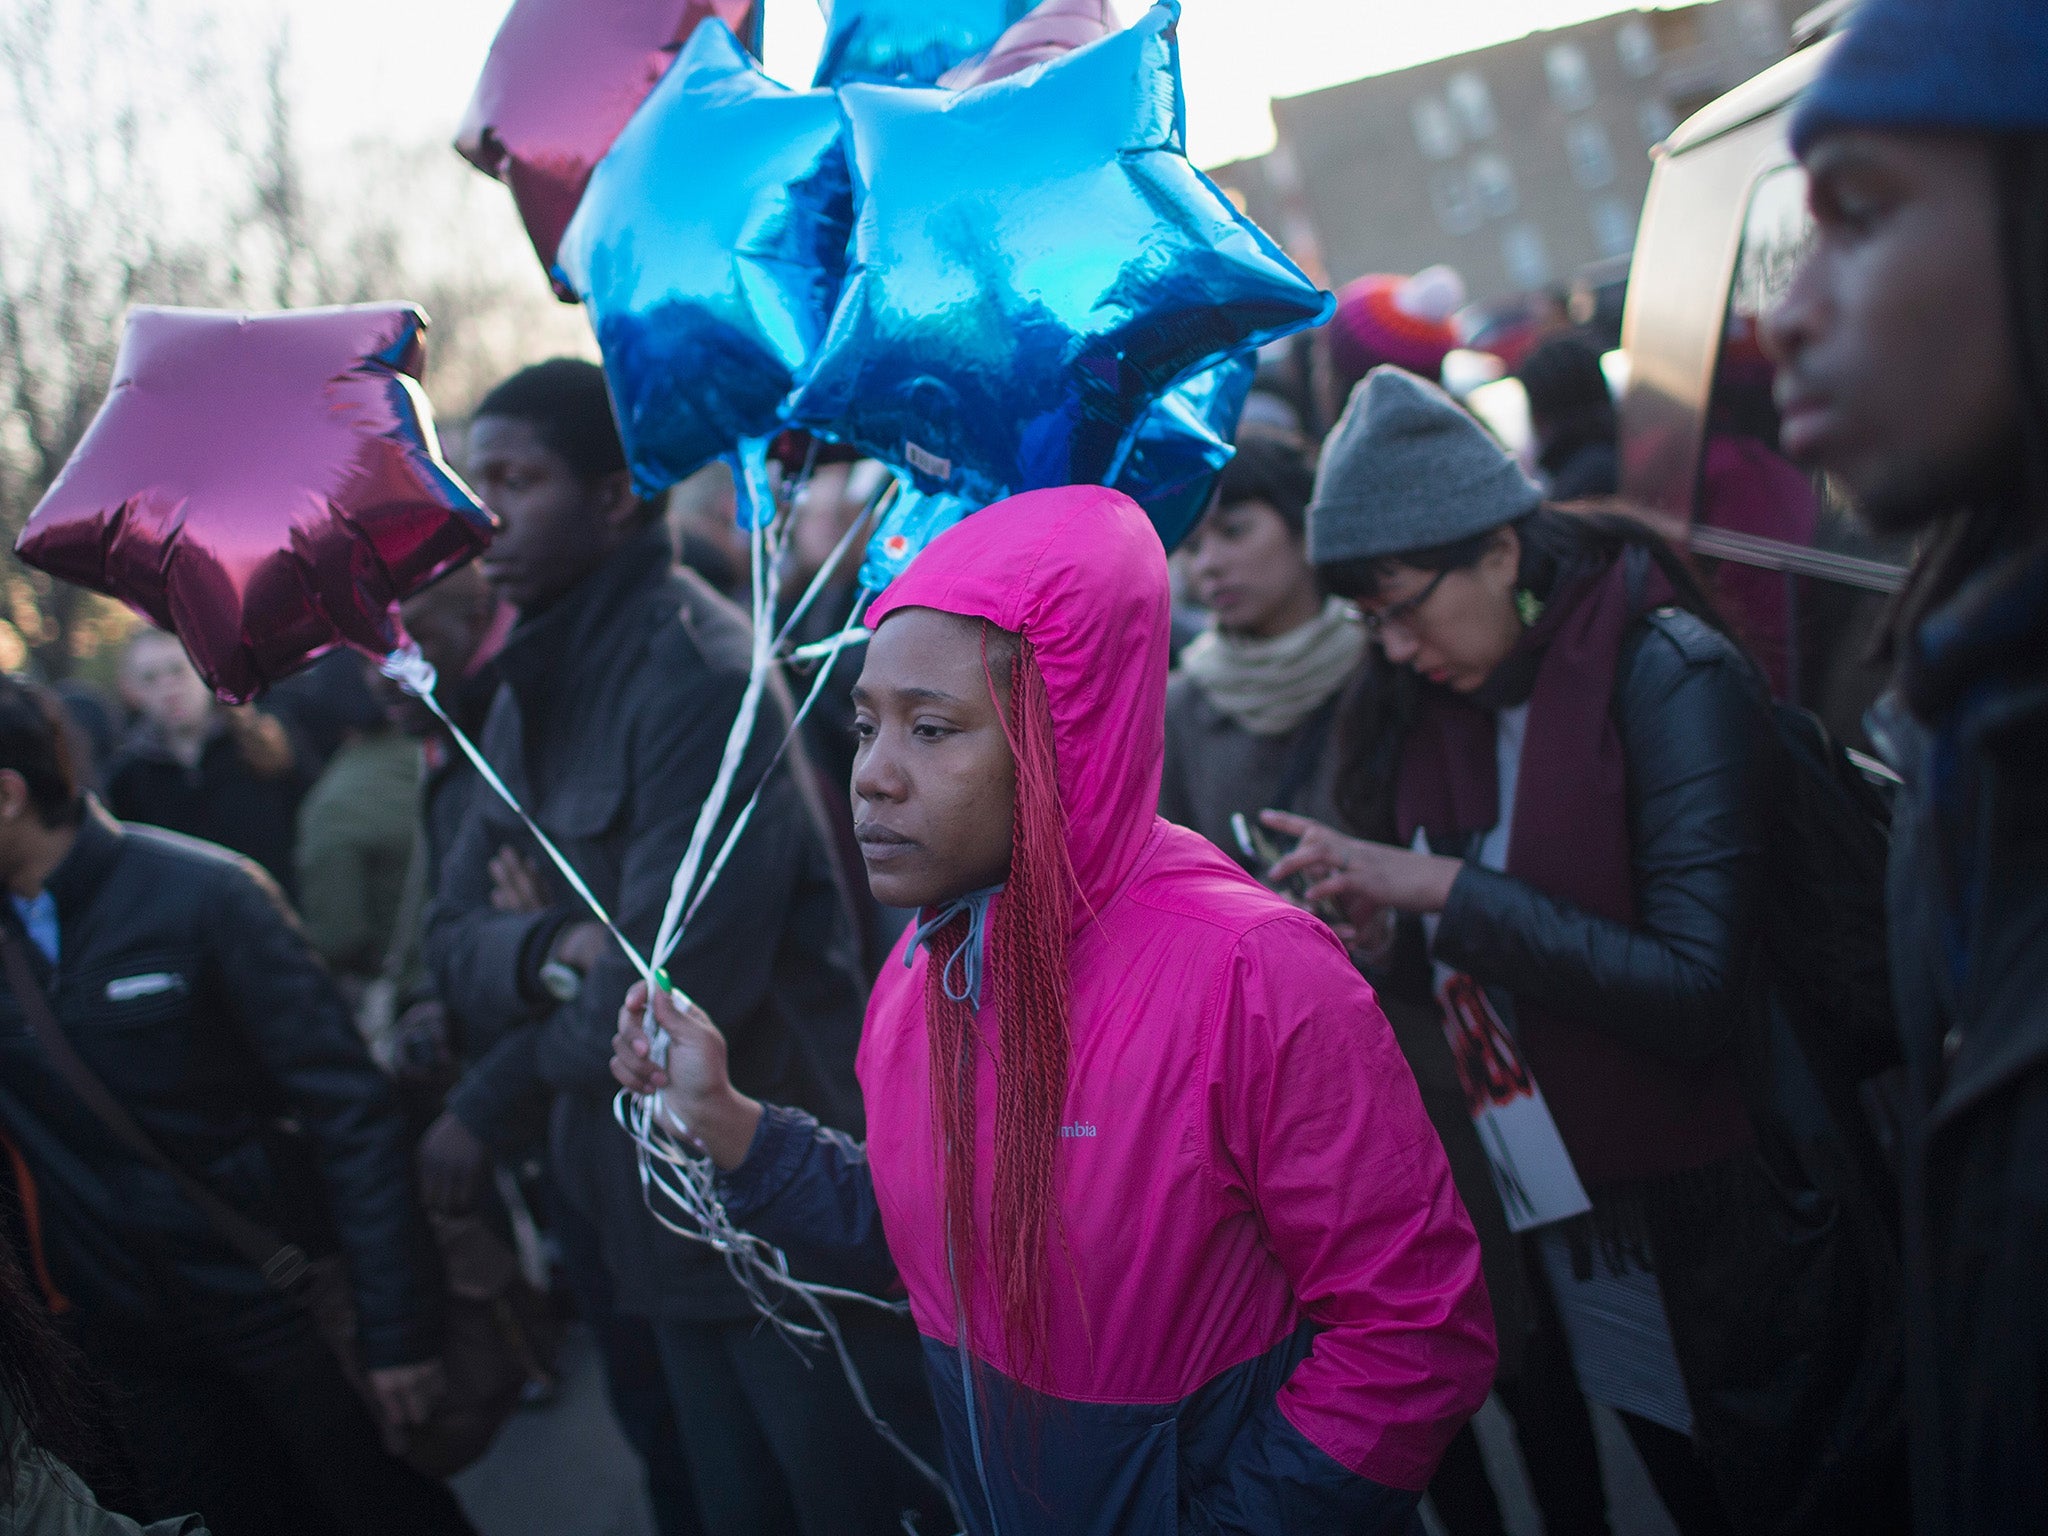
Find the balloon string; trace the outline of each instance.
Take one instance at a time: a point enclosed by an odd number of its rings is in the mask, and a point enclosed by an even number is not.
[[[746,510],[751,554],[752,640],[748,678],[712,784],[703,802],[667,899],[652,953],[660,957],[672,953],[713,832],[727,802],[745,754],[773,664],[773,637],[764,615],[767,591],[772,590],[772,565],[779,564],[783,543],[773,530],[781,522],[766,478],[765,444],[742,443],[739,479],[751,504]]]
[[[677,922],[675,930],[655,946],[655,966],[664,966],[725,867],[746,828],[776,767],[780,764],[825,687],[842,650],[867,639],[867,632],[859,626],[860,617],[873,594],[860,589],[847,622],[828,639],[805,649],[805,659],[822,659],[823,663],[774,752],[720,846],[706,874]],[[868,521],[884,493],[878,492],[862,515],[845,532],[803,596],[795,612],[778,633],[771,648],[770,665],[790,631],[824,590],[825,581]],[[750,734],[753,721],[735,720],[735,735],[744,724]]]
[[[752,504],[749,510],[752,641],[748,682],[726,741],[715,781],[702,806],[674,880],[652,953],[655,967],[664,965],[724,869],[772,773],[821,690],[829,665],[820,674],[699,883],[698,875],[744,759],[757,722],[761,700],[785,641],[827,588],[832,575],[886,497],[894,481],[885,481],[842,535],[779,630],[774,627],[773,598],[796,514],[762,517],[761,506],[775,507],[758,444],[746,443],[739,454],[742,481]],[[863,636],[849,634],[852,622],[825,644],[827,661]]]
[[[655,971],[624,935],[598,897],[548,835],[538,825],[469,736],[447,713],[435,695],[436,671],[413,642],[379,660],[379,670],[428,708],[488,785],[517,816],[561,875],[619,946],[638,974],[654,985]]]
[[[867,632],[859,627],[859,619],[872,595],[864,588],[857,595],[847,624],[826,643],[822,665],[791,721],[788,733],[784,736],[729,831],[701,885],[685,912],[667,949],[656,949],[656,965],[664,965],[723,869],[746,828],[774,769],[779,765],[829,679],[841,651],[865,639]]]
[[[861,1303],[902,1317],[908,1314],[907,1303],[886,1300],[855,1290],[799,1280],[790,1271],[786,1255],[765,1240],[732,1224],[716,1191],[716,1168],[677,1136],[688,1136],[658,1096],[635,1096],[622,1091],[614,1099],[614,1118],[635,1144],[644,1204],[655,1220],[668,1231],[716,1250],[758,1314],[789,1341],[829,1342],[858,1407],[873,1429],[944,1499],[957,1532],[966,1528],[948,1480],[907,1444],[876,1409],[827,1302]],[[777,1295],[783,1292],[804,1304],[816,1326],[808,1326],[787,1315]],[[687,1216],[688,1226],[673,1219],[660,1208],[665,1201]]]
[[[824,590],[857,537],[869,526],[889,492],[897,483],[892,479],[885,479],[866,503],[861,513],[842,534],[828,557],[815,574],[796,606],[785,620],[775,636],[775,649],[778,654]],[[813,655],[824,654],[814,650]]]

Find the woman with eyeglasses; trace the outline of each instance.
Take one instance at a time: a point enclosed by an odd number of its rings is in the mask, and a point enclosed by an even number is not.
[[[1782,760],[1765,686],[1680,558],[1632,519],[1558,512],[1477,423],[1430,383],[1382,367],[1358,389],[1325,449],[1309,519],[1309,551],[1326,589],[1355,600],[1373,644],[1340,718],[1336,805],[1357,838],[1288,813],[1267,813],[1267,825],[1300,841],[1271,873],[1308,878],[1308,898],[1338,903],[1382,995],[1430,998],[1510,1042],[1545,1104],[1582,1193],[1552,1204],[1580,1215],[1521,1223],[1537,1322],[1528,1353],[1564,1352],[1585,1395],[1618,1411],[1681,1531],[1832,1529],[1843,1516],[1884,1529],[1900,1511],[1804,1507],[1842,1418],[1837,1409],[1869,1322],[1869,1290],[1838,1242],[1841,1210],[1800,1160],[1814,1138],[1792,1134],[1788,1106],[1803,1079],[1785,1064],[1784,996],[1765,951],[1761,904]],[[1593,1455],[1583,1404],[1518,1400],[1505,1382],[1533,1475]],[[1573,1529],[1605,1529],[1596,1493]]]

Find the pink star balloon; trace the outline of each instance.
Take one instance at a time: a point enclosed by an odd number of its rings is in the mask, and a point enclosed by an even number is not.
[[[1006,77],[1089,44],[1117,29],[1118,24],[1107,0],[1045,0],[1008,28],[983,57],[958,66],[940,77],[939,85],[964,90]]]
[[[415,304],[382,303],[257,315],[194,309],[137,307],[128,318],[108,398],[16,541],[20,558],[54,576],[117,598],[181,637],[200,672],[223,700],[240,703],[340,642],[381,657],[404,643],[397,603],[485,548],[497,522],[442,459],[419,375],[426,317]]]
[[[458,151],[481,170],[507,184],[544,268],[554,280],[557,248],[594,169],[702,19],[716,16],[747,42],[756,34],[754,0],[515,0],[494,41],[455,141]],[[567,301],[576,297],[557,280],[557,293]]]

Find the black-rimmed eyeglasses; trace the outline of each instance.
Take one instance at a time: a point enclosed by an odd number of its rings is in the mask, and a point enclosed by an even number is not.
[[[1440,571],[1415,595],[1377,610],[1360,609],[1360,619],[1369,637],[1378,640],[1389,622],[1405,624],[1427,602],[1450,572],[1448,568]]]

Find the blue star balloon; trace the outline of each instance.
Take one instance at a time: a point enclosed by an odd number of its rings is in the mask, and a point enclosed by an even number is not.
[[[1255,349],[1237,353],[1170,390],[1145,415],[1114,486],[1141,504],[1170,553],[1206,511],[1220,472],[1235,454],[1234,433],[1258,369]],[[929,542],[979,506],[945,493],[926,494],[907,484],[901,488],[870,539],[860,577],[861,585],[878,593],[908,566]]]
[[[931,84],[948,70],[986,52],[1029,8],[1028,0],[821,0],[827,21],[827,30],[813,86],[838,86],[852,81],[905,79]]]
[[[788,410],[793,422],[910,470],[920,488],[985,503],[1028,488],[1113,481],[1138,420],[1167,389],[1234,352],[1326,320],[1334,304],[1187,161],[1175,31],[1179,7],[1167,0],[1131,27],[1042,66],[962,92],[856,83],[842,88],[857,208],[850,272],[830,329]]]
[[[944,493],[926,494],[907,484],[901,485],[870,539],[859,577],[861,587],[878,594],[900,575],[928,543],[978,508],[961,499]]]
[[[1141,421],[1114,486],[1143,506],[1169,554],[1205,512],[1219,474],[1235,453],[1234,435],[1257,371],[1257,352],[1249,348],[1192,377],[1162,396]]]
[[[830,91],[793,92],[762,74],[727,25],[706,19],[598,165],[561,243],[557,264],[564,279],[582,297],[593,326],[636,487],[644,496],[656,493],[749,438],[770,436],[782,427],[781,405],[827,327],[844,274],[852,206],[839,109]]]

